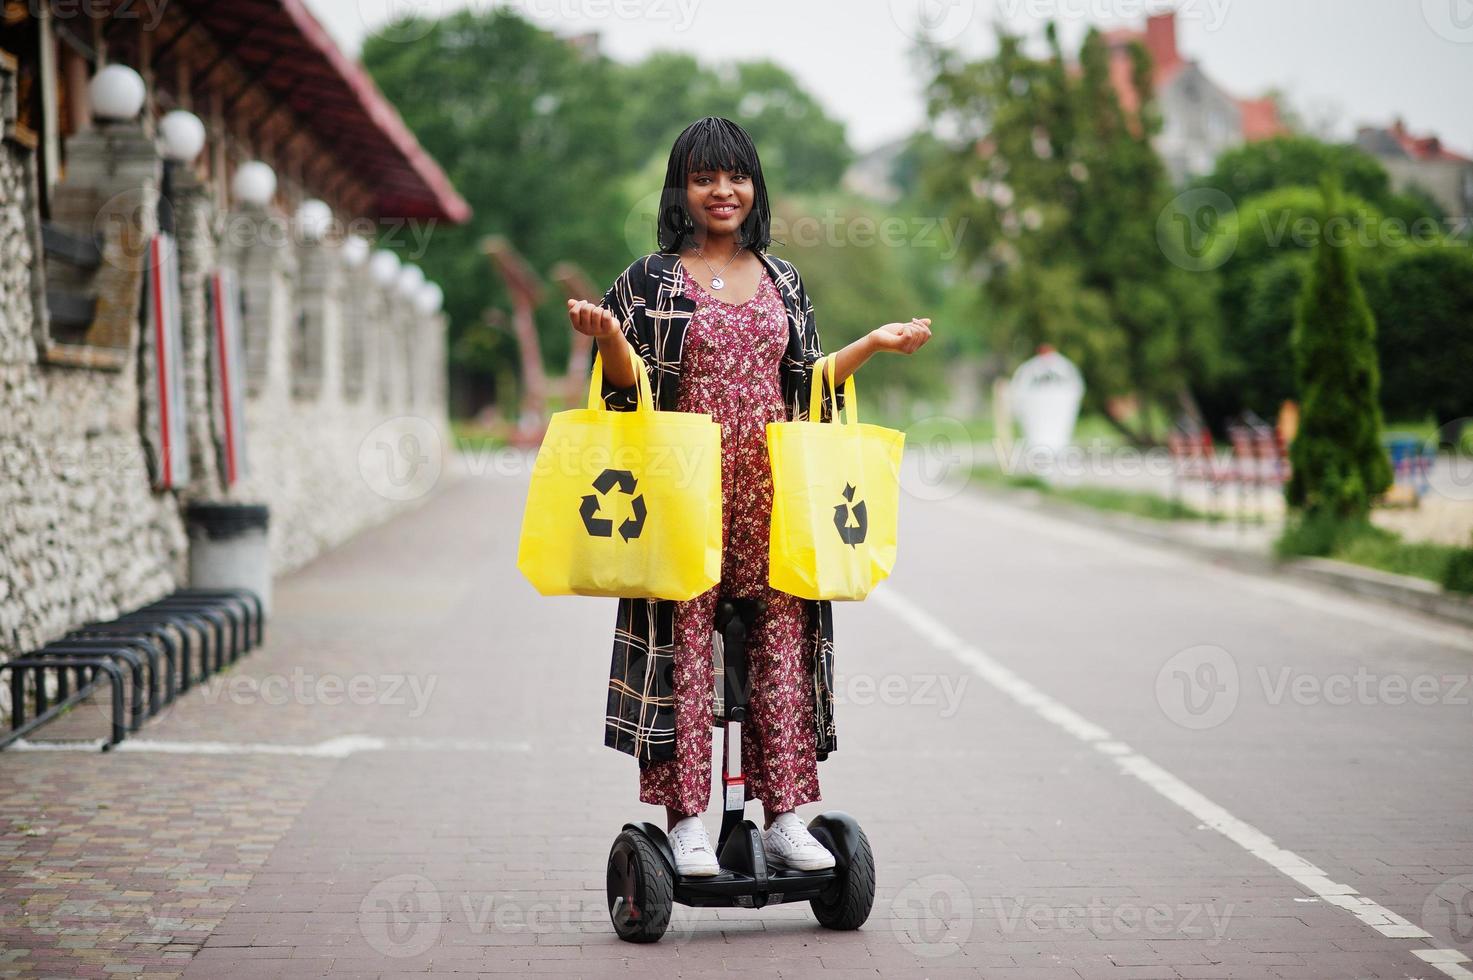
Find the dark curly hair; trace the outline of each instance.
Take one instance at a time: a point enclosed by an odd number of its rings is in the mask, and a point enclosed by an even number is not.
[[[676,139],[670,155],[658,213],[657,238],[660,253],[676,254],[693,236],[696,226],[687,206],[686,186],[691,171],[722,170],[747,174],[752,179],[754,190],[753,207],[740,228],[739,243],[754,251],[764,251],[771,243],[771,215],[765,181],[756,147],[748,133],[736,123],[723,117],[707,116],[689,125]]]

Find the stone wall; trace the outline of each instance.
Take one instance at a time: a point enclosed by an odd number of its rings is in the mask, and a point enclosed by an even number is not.
[[[33,150],[9,140],[0,140],[0,529],[0,659],[42,644],[77,626],[134,608],[185,584],[188,543],[180,513],[191,499],[268,503],[271,509],[270,545],[276,573],[295,568],[361,529],[419,501],[434,482],[449,442],[444,406],[442,314],[423,316],[396,294],[373,283],[365,268],[346,268],[338,245],[248,232],[287,224],[263,210],[219,214],[205,189],[185,173],[172,183],[173,223],[179,240],[189,484],[171,491],[153,489],[141,427],[153,410],[152,337],[134,323],[119,370],[63,366],[42,353],[45,284]],[[214,352],[205,286],[217,261],[234,266],[249,310],[263,312],[246,359],[259,364],[258,389],[245,403],[249,472],[233,487],[225,487],[219,470],[216,401],[210,368]],[[344,377],[349,330],[362,331],[361,379]],[[145,211],[157,203],[145,181],[138,197]],[[303,365],[315,375],[306,381],[292,377]],[[69,159],[68,175],[88,172]],[[9,707],[0,691],[0,715]]]
[[[0,143],[0,323],[0,657],[34,647],[81,623],[115,614],[166,593],[178,578],[185,546],[174,495],[152,493],[139,432],[139,394],[133,356],[122,372],[42,365],[36,338],[37,310],[33,277],[39,266],[35,160],[30,150],[6,140]]]

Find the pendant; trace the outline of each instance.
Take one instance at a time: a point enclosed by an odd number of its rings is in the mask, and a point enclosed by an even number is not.
[[[718,290],[722,289],[724,285],[724,280],[718,276],[711,279],[711,290]]]

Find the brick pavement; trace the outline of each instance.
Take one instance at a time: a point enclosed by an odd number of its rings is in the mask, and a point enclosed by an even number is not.
[[[876,909],[865,929],[840,935],[817,928],[806,906],[678,912],[664,942],[635,948],[613,937],[603,903],[603,859],[621,822],[657,816],[637,801],[634,762],[600,744],[613,600],[538,597],[513,568],[522,484],[506,477],[454,483],[420,509],[361,537],[282,582],[267,644],[211,689],[195,693],[117,752],[0,755],[6,793],[0,975],[249,977],[433,975],[863,977],[1438,977],[1409,952],[1430,943],[1387,938],[1308,892],[977,676],[876,602],[836,606],[840,748],[820,769],[825,801],[803,812],[842,807],[861,817],[880,864]],[[901,566],[890,584],[1084,716],[1105,725],[1226,807],[1414,923],[1436,890],[1472,872],[1466,710],[1269,705],[1248,689],[1230,720],[1204,733],[1171,724],[1155,701],[1152,680],[1166,655],[1191,643],[1222,642],[1244,663],[1290,663],[1316,676],[1370,657],[1402,670],[1468,670],[1473,657],[1239,587],[1212,570],[1045,536],[1005,510],[907,498]]]

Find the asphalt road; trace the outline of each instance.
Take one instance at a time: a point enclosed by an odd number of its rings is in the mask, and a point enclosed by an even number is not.
[[[280,583],[268,644],[215,685],[191,696],[114,753],[37,752],[0,758],[14,787],[0,815],[43,831],[5,835],[0,975],[133,973],[221,977],[474,973],[566,976],[943,977],[1468,977],[1473,940],[1473,635],[1357,600],[1239,573],[1045,517],[970,487],[934,500],[905,497],[898,568],[867,602],[835,604],[839,749],[819,767],[824,800],[799,812],[843,809],[860,817],[878,858],[878,900],[868,925],[853,934],[820,930],[805,905],[757,910],[679,910],[664,942],[635,948],[612,936],[602,895],[606,851],[624,821],[658,817],[637,799],[634,760],[602,746],[602,718],[615,600],[539,597],[514,568],[525,477],[487,474],[443,487],[418,510],[364,535]]]

